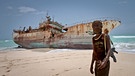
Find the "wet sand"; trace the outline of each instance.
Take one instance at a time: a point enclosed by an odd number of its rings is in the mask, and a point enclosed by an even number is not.
[[[56,52],[48,52],[51,50],[56,50],[47,48],[45,49],[29,49],[21,51],[16,51],[0,52],[0,76],[94,76],[94,74],[91,74],[89,71],[90,64],[91,60],[92,50],[74,50],[70,49],[70,51]],[[135,75],[134,70],[135,72],[135,54],[131,54],[122,52],[119,52],[119,55],[115,54],[117,58],[118,62],[116,63],[112,61],[112,58],[110,58],[111,64],[110,72],[110,76],[133,76]]]

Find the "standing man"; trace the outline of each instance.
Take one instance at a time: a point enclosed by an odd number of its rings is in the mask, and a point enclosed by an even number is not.
[[[95,35],[92,39],[93,43],[93,51],[91,64],[90,68],[90,72],[93,74],[94,73],[93,69],[93,65],[95,62],[95,76],[109,76],[110,63],[109,59],[110,55],[110,39],[109,35],[105,34],[102,34],[102,29],[103,25],[102,27],[102,22],[98,21],[94,21],[92,24],[93,31]]]

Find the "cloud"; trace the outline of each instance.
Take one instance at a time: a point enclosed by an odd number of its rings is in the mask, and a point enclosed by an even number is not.
[[[21,14],[27,13],[39,15],[44,14],[46,14],[46,11],[40,11],[34,8],[30,7],[22,6],[23,7],[19,7],[18,9]]]
[[[129,2],[125,1],[121,1],[121,2],[118,3],[120,4],[127,4]]]
[[[44,11],[38,11],[33,14],[39,15],[42,14],[46,14],[46,12]]]
[[[37,10],[33,8],[24,6],[18,8],[20,13],[30,13],[38,11]]]
[[[14,8],[12,6],[8,6],[7,9],[12,10]]]

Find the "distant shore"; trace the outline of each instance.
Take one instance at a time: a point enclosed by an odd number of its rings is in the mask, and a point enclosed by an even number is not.
[[[92,50],[86,50],[64,49],[66,50],[60,49],[55,49],[45,48],[47,49],[41,48],[43,49],[28,49],[21,51],[15,50],[17,51],[6,51],[0,52],[0,76],[95,76],[89,72],[89,68],[91,60]],[[119,52],[119,54],[115,54],[118,61],[117,63],[113,62],[112,59],[113,58],[110,58],[111,64],[110,72],[110,76],[134,76],[135,74],[134,72],[135,68],[135,54],[126,53],[122,52]],[[59,51],[62,50],[62,52]]]

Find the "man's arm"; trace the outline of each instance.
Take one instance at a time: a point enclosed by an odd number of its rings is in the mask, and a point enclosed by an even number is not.
[[[94,45],[93,46],[93,50],[91,63],[90,67],[90,71],[93,75],[94,72],[93,69],[93,65],[95,60],[94,55]],[[93,37],[92,40],[93,45],[94,44],[93,41]]]
[[[94,59],[94,55],[92,53],[92,59],[90,68],[90,72],[93,74],[94,73],[93,69],[93,65],[95,60]]]

